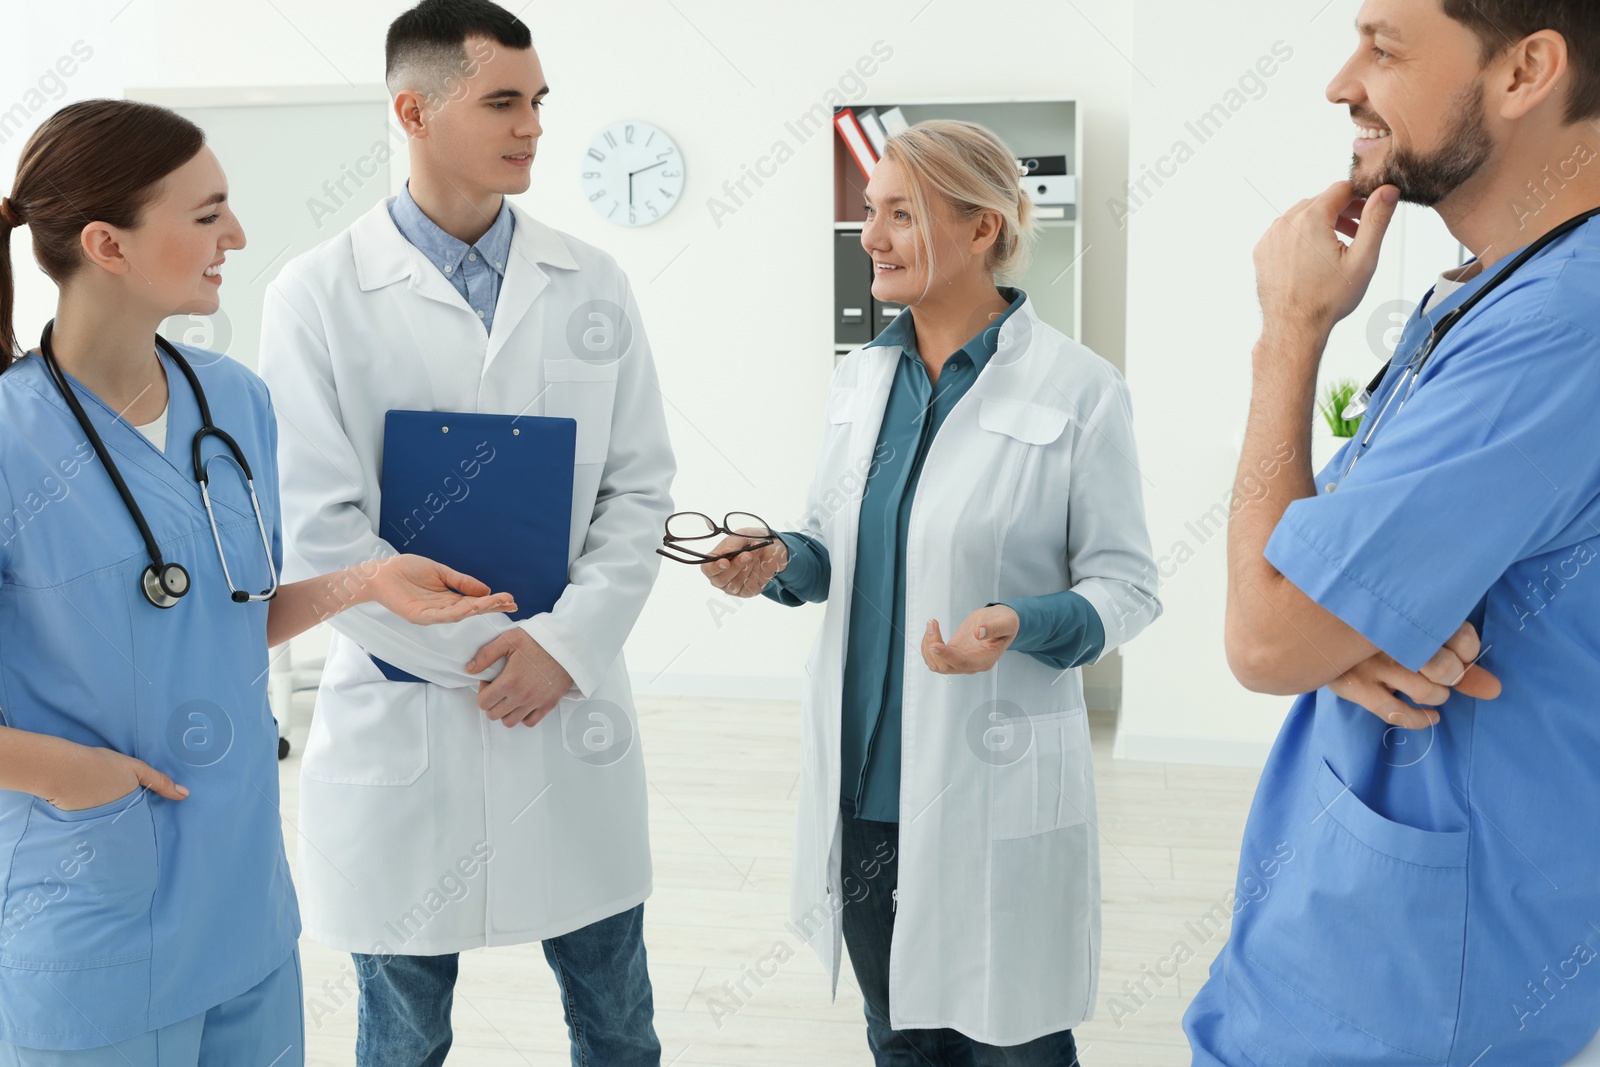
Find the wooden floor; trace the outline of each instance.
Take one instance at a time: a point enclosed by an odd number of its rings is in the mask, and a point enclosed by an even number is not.
[[[859,994],[846,967],[837,1002],[830,1003],[824,970],[805,946],[740,1005],[720,991],[786,940],[788,868],[793,825],[799,710],[794,703],[643,696],[639,720],[650,780],[655,891],[646,906],[646,936],[664,1064],[672,1067],[870,1066]],[[1249,771],[1111,760],[1111,718],[1096,713],[1092,719],[1099,801],[1104,889],[1104,956],[1096,1018],[1076,1032],[1085,1067],[1184,1067],[1190,1063],[1179,1020],[1225,938],[1202,920],[1230,894],[1245,813],[1258,775]],[[464,953],[454,1010],[455,1045],[449,1063],[477,1067],[567,1064],[567,1039],[553,980],[538,945]],[[307,999],[308,1063],[324,1067],[353,1064],[357,1006],[338,989],[351,975],[349,958],[305,940],[302,947]],[[293,860],[303,722],[294,736],[296,754],[282,764],[285,830]],[[1169,962],[1179,941],[1195,954],[1175,971]]]

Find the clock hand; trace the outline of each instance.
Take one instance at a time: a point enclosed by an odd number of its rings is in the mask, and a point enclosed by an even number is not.
[[[629,197],[630,207],[633,203],[633,180],[635,175],[663,165],[667,160],[660,160],[655,164],[629,172]]]

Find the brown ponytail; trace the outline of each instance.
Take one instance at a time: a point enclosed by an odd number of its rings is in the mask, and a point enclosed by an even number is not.
[[[206,142],[197,125],[167,109],[139,102],[103,99],[70,104],[53,115],[32,135],[23,150],[13,188],[0,215],[0,373],[21,354],[14,330],[15,277],[10,252],[11,234],[16,225],[27,225],[32,232],[34,255],[44,272],[60,287],[83,265],[80,237],[85,226],[96,221],[125,229],[137,228],[144,209],[158,197],[160,181],[195,157]]]

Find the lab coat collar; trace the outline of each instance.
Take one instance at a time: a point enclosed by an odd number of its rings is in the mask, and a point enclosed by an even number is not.
[[[422,294],[445,300],[443,293],[433,292],[438,288],[460,297],[436,266],[399,231],[390,213],[391,197],[375,206],[353,225],[350,231],[358,286],[365,293],[408,278]],[[533,218],[513,202],[507,200],[515,222],[506,278],[509,287],[514,265],[520,262],[545,278],[536,265],[545,264],[559,269],[578,270],[579,265],[559,233]],[[498,325],[501,308],[497,307],[495,320]],[[503,289],[501,297],[503,307],[507,294]]]
[[[983,366],[970,391],[972,397],[1019,403],[1070,413],[1076,412],[1070,384],[1060,380],[1062,346],[1071,343],[1037,317],[1032,298],[1023,293],[1021,304],[1010,310],[1000,324],[994,350]],[[864,351],[870,355],[879,406],[886,401],[889,380],[903,351],[900,343],[867,346]]]

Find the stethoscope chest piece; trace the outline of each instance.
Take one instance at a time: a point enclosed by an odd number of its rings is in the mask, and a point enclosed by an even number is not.
[[[172,608],[190,589],[190,580],[186,570],[178,563],[166,563],[159,569],[153,564],[146,568],[142,576],[142,590],[147,600],[157,608]]]
[[[231,436],[214,425],[206,395],[194,370],[176,348],[157,334],[155,344],[171,358],[191,387],[202,424],[192,440],[194,472],[232,602],[242,604],[271,600],[277,592],[279,581],[271,543],[254,486],[250,467],[240,447]],[[202,458],[202,443],[208,436],[221,440],[241,472],[248,490],[270,577],[270,586],[257,595],[235,589],[210,497],[207,461]],[[174,608],[191,589],[191,578],[183,566],[165,560],[150,526],[104,444],[55,359],[51,343],[54,321],[45,325],[40,342],[40,356],[57,387],[115,487],[144,542],[151,562],[141,573],[139,587],[147,602],[160,609]]]

